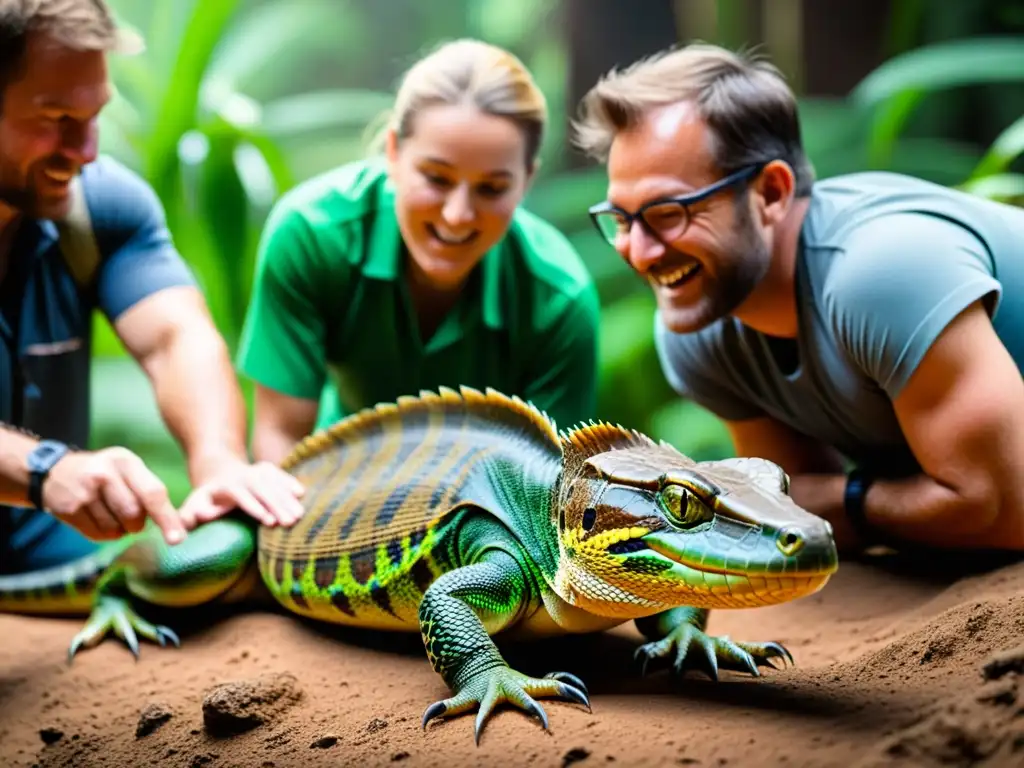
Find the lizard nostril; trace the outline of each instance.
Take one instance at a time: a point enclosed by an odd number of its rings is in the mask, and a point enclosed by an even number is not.
[[[786,556],[791,556],[801,549],[804,543],[804,539],[798,532],[788,529],[784,529],[780,533],[776,541],[777,548]]]

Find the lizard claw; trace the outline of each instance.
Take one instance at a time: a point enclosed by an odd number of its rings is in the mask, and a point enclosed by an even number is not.
[[[544,678],[557,680],[564,683],[589,697],[588,689],[585,684],[576,676],[566,672],[552,672],[545,675]],[[583,702],[589,707],[589,700]]]
[[[436,717],[443,716],[447,711],[447,706],[445,701],[437,701],[430,705],[425,711],[423,715],[421,724],[423,729],[425,730],[428,722]]]
[[[140,655],[138,635],[157,643],[163,648],[170,642],[180,648],[180,640],[174,631],[165,626],[155,625],[138,615],[127,600],[121,597],[109,595],[101,595],[98,599],[86,624],[73,638],[68,651],[68,664],[72,663],[75,656],[80,649],[95,646],[111,631],[126,644],[137,661]]]
[[[543,678],[533,678],[506,667],[496,667],[478,673],[459,689],[453,697],[433,703],[425,710],[422,720],[423,729],[434,718],[462,713],[479,706],[474,728],[474,736],[477,746],[484,727],[498,704],[504,702],[511,703],[540,720],[544,730],[549,730],[549,720],[547,714],[533,696],[546,696],[563,698],[585,705],[590,711],[590,700],[585,687],[579,679],[567,673],[558,672],[550,673]]]
[[[760,677],[759,666],[780,669],[774,662],[779,658],[785,668],[787,662],[794,664],[792,654],[782,644],[775,642],[752,643],[732,641],[728,636],[715,637],[688,623],[683,623],[660,640],[642,645],[637,648],[634,657],[642,663],[641,674],[645,676],[649,661],[668,656],[674,652],[673,668],[678,675],[690,669],[700,670],[713,680],[718,680],[719,668],[748,673],[755,677]]]

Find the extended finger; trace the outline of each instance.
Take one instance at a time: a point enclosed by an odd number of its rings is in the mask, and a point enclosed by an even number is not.
[[[127,533],[136,533],[143,529],[145,520],[139,500],[125,482],[121,476],[115,474],[107,478],[101,487],[101,496],[106,508],[119,522],[120,527]]]
[[[147,514],[161,530],[167,543],[173,545],[182,542],[188,533],[176,510],[169,500],[167,490],[163,483],[147,468],[139,457],[131,454],[120,458],[118,462],[126,483],[141,503]]]

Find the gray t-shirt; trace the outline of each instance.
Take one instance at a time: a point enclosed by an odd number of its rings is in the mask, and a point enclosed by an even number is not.
[[[933,341],[956,315],[977,299],[985,297],[996,331],[1020,368],[1024,360],[1024,211],[909,177],[873,171],[817,181],[801,233],[796,278],[799,331],[797,340],[772,339],[729,317],[693,334],[673,334],[655,317],[655,339],[663,370],[673,388],[727,421],[769,416],[842,451],[851,461],[915,466],[891,406]]]

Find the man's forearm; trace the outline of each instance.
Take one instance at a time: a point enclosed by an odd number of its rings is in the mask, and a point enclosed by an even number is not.
[[[143,365],[153,385],[158,406],[166,425],[181,446],[186,456],[190,478],[194,486],[198,485],[217,471],[225,462],[239,459],[247,460],[245,404],[224,341],[213,329],[182,329],[144,361]]]
[[[885,535],[923,545],[958,548],[1020,548],[1019,536],[1008,536],[1005,528],[993,525],[998,513],[994,506],[983,501],[968,499],[924,474],[917,474],[906,478],[896,479],[878,479],[871,484],[864,498],[864,517],[870,525]],[[791,494],[794,500],[804,508],[829,520],[833,525],[838,547],[846,549],[864,544],[847,519],[844,508],[846,477],[840,474],[820,475],[804,475],[791,477]]]
[[[15,429],[5,425],[0,427],[0,503],[8,505],[20,506],[28,503],[28,495],[29,475],[27,467],[27,456],[37,444],[38,440]]]

